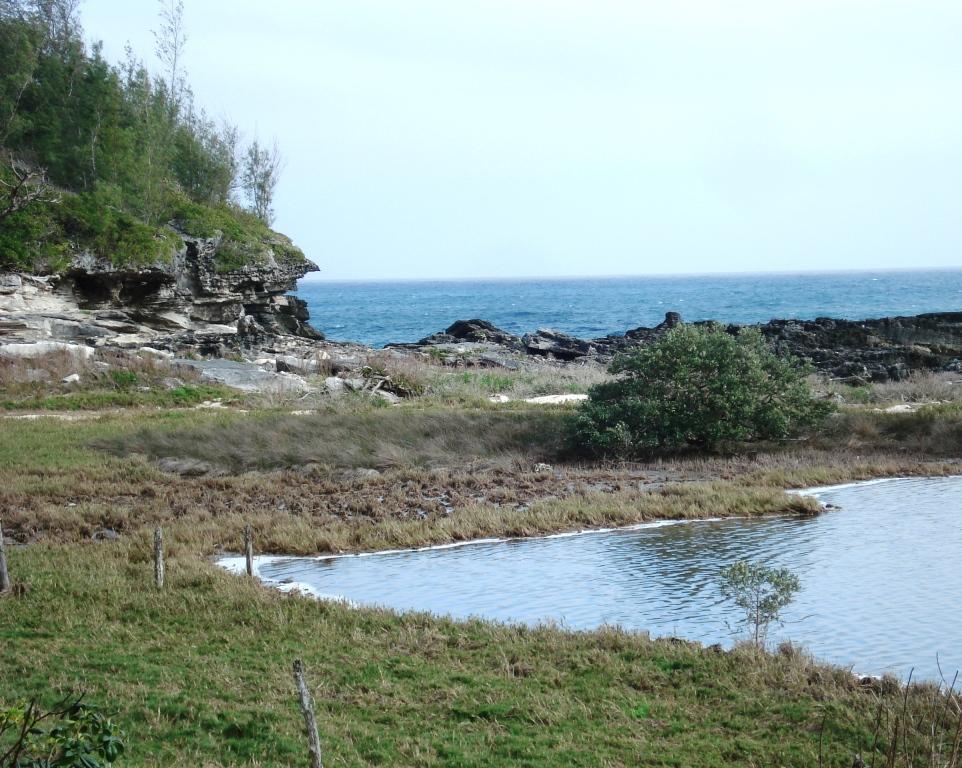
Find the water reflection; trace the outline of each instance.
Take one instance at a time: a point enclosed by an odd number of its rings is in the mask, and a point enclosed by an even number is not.
[[[802,590],[785,614],[786,625],[773,634],[773,640],[789,637],[808,646],[817,656],[868,672],[893,671],[904,676],[912,665],[925,676],[936,677],[936,654],[945,668],[962,668],[962,517],[962,478],[922,478],[845,487],[822,492],[821,499],[843,508],[815,518],[790,517],[672,524],[635,530],[338,559],[290,559],[262,567],[264,578],[302,582],[325,594],[338,594],[358,603],[428,611],[460,617],[476,616],[522,622],[554,621],[576,629],[611,624],[650,631],[654,635],[676,634],[701,641],[731,643],[729,623],[738,617],[718,593],[717,578],[720,568],[743,557],[794,570],[802,581]]]

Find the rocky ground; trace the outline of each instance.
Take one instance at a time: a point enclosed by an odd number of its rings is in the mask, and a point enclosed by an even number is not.
[[[810,360],[820,372],[852,384],[905,379],[914,372],[935,371],[962,372],[962,313],[949,312],[856,321],[821,318],[813,320],[775,320],[756,326],[779,352]],[[641,327],[595,339],[587,340],[544,328],[518,337],[480,319],[457,321],[444,331],[427,337],[414,344],[397,344],[395,348],[430,352],[440,357],[471,359],[475,365],[505,366],[518,365],[525,359],[537,358],[575,363],[589,361],[608,362],[618,353],[651,343],[682,322],[681,314],[668,311],[663,322],[653,328]],[[737,332],[742,326],[728,325],[729,332]]]

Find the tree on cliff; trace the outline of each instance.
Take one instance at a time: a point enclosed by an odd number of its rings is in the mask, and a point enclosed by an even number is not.
[[[240,132],[228,122],[214,122],[195,104],[183,66],[186,31],[181,0],[161,0],[160,21],[155,36],[161,74],[155,74],[129,48],[126,60],[115,66],[105,60],[99,45],[86,45],[76,11],[80,0],[0,0],[0,267],[57,272],[78,249],[123,262],[149,263],[171,257],[170,223],[197,237],[210,237],[219,231],[227,241],[224,253],[241,258],[272,237],[264,223],[272,219],[272,203],[281,161],[277,146],[264,147],[255,141],[245,154],[240,151]],[[250,205],[248,211],[234,198],[242,182]]]
[[[270,225],[274,219],[273,198],[282,167],[282,159],[276,141],[269,146],[261,145],[256,138],[247,148],[242,177],[242,187],[248,200],[251,211],[265,224]]]
[[[181,65],[187,40],[184,21],[184,8],[181,0],[160,0],[160,28],[153,31],[156,47],[155,52],[157,57],[167,69],[167,78],[166,82],[172,104],[177,109],[180,105],[180,97],[184,87]]]
[[[575,421],[575,437],[581,447],[597,454],[631,458],[658,450],[686,447],[713,449],[724,443],[784,438],[822,419],[830,410],[829,404],[814,398],[806,379],[810,367],[795,359],[776,356],[757,329],[743,329],[734,336],[718,325],[695,326],[687,325],[673,329],[657,342],[616,358],[609,369],[617,378],[593,388]]]

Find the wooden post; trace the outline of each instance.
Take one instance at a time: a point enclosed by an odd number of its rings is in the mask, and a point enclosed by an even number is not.
[[[5,593],[10,591],[12,587],[8,571],[6,553],[2,529],[0,525],[0,594]]]
[[[154,567],[155,583],[158,588],[163,588],[165,577],[165,571],[163,545],[163,533],[161,527],[156,527],[154,537]]]
[[[254,555],[253,534],[251,525],[247,524],[244,531],[245,543],[246,570],[249,577],[254,577],[253,561]]]
[[[311,762],[311,768],[323,768],[321,748],[312,698],[309,691],[305,677],[303,661],[298,659],[293,662],[293,675],[299,693],[300,705],[304,718],[308,737]]]

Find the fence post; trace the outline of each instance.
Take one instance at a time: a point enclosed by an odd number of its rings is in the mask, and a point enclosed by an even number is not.
[[[8,571],[6,553],[2,528],[0,524],[0,594],[10,591],[12,587]]]
[[[298,659],[293,662],[293,674],[300,698],[300,705],[305,722],[308,737],[311,762],[311,768],[322,768],[322,755],[313,702],[306,682],[303,662]]]
[[[244,534],[245,547],[246,567],[247,574],[250,578],[254,576],[253,561],[254,555],[253,534],[251,524],[246,524]]]
[[[163,546],[163,533],[161,527],[156,527],[154,535],[154,567],[155,583],[158,588],[163,588],[165,579],[165,570]]]

